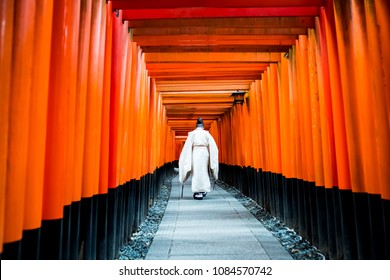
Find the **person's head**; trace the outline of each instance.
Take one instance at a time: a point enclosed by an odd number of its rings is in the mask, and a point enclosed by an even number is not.
[[[196,123],[196,127],[200,127],[204,128],[204,124],[202,118],[198,118],[197,122]]]

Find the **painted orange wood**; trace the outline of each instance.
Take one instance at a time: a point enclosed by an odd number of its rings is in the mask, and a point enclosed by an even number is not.
[[[277,64],[271,64],[269,70],[269,98],[271,110],[271,121],[272,143],[271,143],[273,158],[272,157],[273,165],[273,173],[281,174],[282,170],[281,161],[281,148],[280,125],[280,121],[279,90],[278,75],[278,71]]]
[[[340,189],[351,189],[351,181],[350,164],[348,160],[348,153],[349,148],[347,144],[345,112],[342,95],[340,70],[339,65],[339,57],[337,51],[337,45],[334,22],[332,7],[327,7],[327,9],[322,9],[322,19],[324,23],[327,49],[328,53],[330,81],[331,98],[334,123],[335,150],[337,169],[337,177],[332,178],[334,186],[339,186]]]
[[[318,15],[318,7],[313,6],[305,7],[293,7],[260,7],[240,8],[236,7],[232,8],[220,7],[222,8],[212,7],[194,7],[186,8],[164,9],[126,9],[124,12],[124,18],[133,20],[144,19],[165,19],[196,18],[208,18],[245,17],[261,17],[284,16],[314,16]]]
[[[316,57],[318,76],[319,101],[321,125],[321,138],[323,158],[324,178],[324,186],[327,188],[338,185],[333,182],[337,180],[337,171],[335,150],[334,129],[331,98],[328,58],[328,52],[326,46],[325,28],[323,18],[316,20],[316,31],[317,41]]]
[[[108,191],[109,155],[110,117],[110,99],[111,77],[111,63],[112,43],[113,21],[112,6],[112,2],[109,1],[105,7],[105,11],[106,23],[106,27],[104,55],[103,85],[102,94],[102,116],[101,139],[100,156],[99,179],[99,194],[106,194]]]
[[[300,77],[298,80],[299,84],[299,89],[300,109],[302,120],[301,124],[303,124],[301,132],[303,137],[302,142],[302,161],[304,165],[304,170],[306,170],[306,176],[304,179],[310,182],[315,182],[314,171],[313,141],[312,136],[312,111],[310,101],[310,78],[308,58],[308,41],[306,35],[299,35],[299,44],[297,44],[297,60],[299,59],[298,69],[298,73]]]
[[[25,201],[26,177],[26,168],[28,153],[29,118],[31,93],[34,39],[35,26],[30,24],[33,20],[35,15],[35,4],[27,1],[15,2],[15,18],[21,19],[14,24],[13,37],[14,42],[13,48],[9,102],[9,119],[6,184],[5,198],[4,241],[6,243],[16,241],[21,239],[23,226]]]
[[[291,130],[293,150],[292,165],[294,169],[294,178],[303,179],[304,177],[304,173],[302,161],[302,146],[301,141],[303,137],[301,134],[300,126],[302,121],[300,114],[298,90],[296,57],[297,49],[294,45],[289,55],[291,60],[290,65],[291,82],[290,105],[290,128]]]
[[[255,80],[251,85],[250,89],[248,93],[249,106],[250,122],[250,127],[253,131],[250,136],[253,147],[253,167],[258,170],[260,168],[260,164],[259,149],[260,151],[259,142],[259,136],[260,134],[258,122],[257,106],[256,97],[256,89]]]
[[[64,177],[64,205],[71,205],[73,196],[74,169],[75,135],[75,124],[76,100],[78,57],[80,20],[80,6],[78,3],[74,3],[71,7],[71,13],[72,17],[69,21],[69,34],[64,35],[69,38],[68,52],[67,57],[69,61],[66,80],[68,88],[66,92],[68,101],[67,108],[67,124],[66,145],[64,148],[66,151]]]
[[[178,45],[181,47],[196,45],[198,47],[218,44],[221,46],[226,45],[230,46],[239,45],[239,46],[252,45],[289,45],[293,44],[296,38],[296,35],[254,35],[256,36],[248,35],[175,35],[167,35],[165,36],[134,36],[134,40],[138,42],[139,45],[143,47],[151,46],[173,46]]]
[[[72,118],[69,107],[72,102],[70,91],[72,90],[69,78],[75,70],[71,67],[77,67],[71,59],[75,59],[74,49],[74,45],[78,38],[73,31],[79,15],[74,13],[75,2],[65,1],[55,1],[53,9],[53,23],[51,47],[50,66],[49,95],[48,100],[47,123],[47,131],[45,161],[45,173],[43,203],[43,219],[59,219],[63,217],[63,207],[66,199],[65,194],[65,183],[69,175],[69,170],[66,165],[69,140],[69,132],[75,124],[70,121]]]
[[[377,126],[376,135],[378,159],[378,177],[380,185],[380,193],[384,199],[390,199],[390,182],[387,172],[390,161],[390,153],[389,149],[390,135],[390,98],[389,94],[390,90],[390,71],[387,66],[390,61],[390,43],[387,36],[385,36],[386,32],[390,32],[390,25],[388,19],[388,15],[385,11],[390,11],[390,4],[385,1],[365,2],[365,9],[367,29],[367,35],[369,63],[369,67],[372,72],[372,91],[374,98],[375,106],[374,110]]]
[[[26,176],[26,190],[25,195],[26,199],[25,203],[23,228],[28,230],[33,229],[38,229],[41,225],[42,213],[44,173],[45,159],[46,137],[47,107],[49,82],[50,50],[53,6],[52,1],[41,1],[36,5],[35,18],[35,33],[40,35],[35,37],[34,43],[31,94],[29,120],[28,153]]]
[[[290,27],[301,28],[314,28],[314,18],[310,16],[292,17],[275,16],[273,17],[256,17],[252,18],[240,17],[232,17],[227,20],[226,18],[211,18],[199,19],[195,18],[177,19],[162,19],[136,20],[128,19],[130,28],[151,28],[174,27],[178,26],[197,27],[221,27],[228,28],[234,26],[257,28],[259,27],[276,28],[286,28]]]
[[[312,131],[311,133],[313,149],[313,172],[314,180],[317,186],[325,186],[324,177],[324,173],[322,143],[322,134],[321,136],[322,126],[321,120],[322,118],[320,108],[320,99],[318,76],[317,53],[317,44],[315,35],[315,31],[312,29],[308,29],[308,50],[309,84],[309,99],[311,106],[311,123]]]
[[[375,108],[375,88],[372,82],[373,75],[373,71],[367,69],[373,69],[370,65],[369,59],[367,59],[367,54],[373,49],[368,49],[367,33],[364,9],[364,3],[352,3],[352,24],[350,32],[352,48],[350,52],[354,54],[356,63],[353,69],[355,78],[356,92],[352,93],[357,99],[357,104],[359,138],[361,139],[361,146],[359,147],[363,158],[364,186],[364,190],[370,193],[380,194],[380,190],[378,158],[379,154],[389,150],[388,147],[378,146],[377,134],[378,128],[378,124],[382,123],[382,118],[375,118],[375,112],[377,108]],[[385,143],[388,141],[384,139]]]
[[[266,167],[265,156],[266,151],[265,150],[265,143],[264,116],[263,104],[262,91],[262,84],[260,80],[256,80],[255,82],[256,98],[257,117],[257,121],[259,128],[259,133],[258,137],[259,141],[258,146],[259,144],[259,167],[263,169],[264,171]]]
[[[105,15],[101,0],[92,1],[91,29],[89,59],[87,83],[87,91],[85,125],[84,153],[83,170],[83,176],[82,197],[91,197],[98,193],[99,182],[98,181],[99,177],[100,155],[101,133],[102,96],[102,89],[101,85],[102,77],[101,58],[100,52],[104,53],[104,48],[100,48],[101,41],[100,36],[105,35],[105,29],[101,30],[102,13]]]
[[[6,201],[7,175],[8,146],[10,119],[10,101],[12,77],[12,61],[13,45],[12,45],[14,34],[14,0],[8,0],[6,1],[1,1],[0,6],[0,20],[2,23],[2,27],[0,30],[0,83],[2,85],[0,88],[0,165],[0,252],[4,251],[3,250],[4,236]]]
[[[266,71],[262,76],[262,101],[262,105],[264,125],[264,162],[264,171],[272,171],[272,157],[271,142],[272,140],[271,127],[270,99],[270,95],[268,86],[269,80],[268,76],[270,72]]]
[[[280,62],[280,53],[267,52],[261,53],[233,53],[229,52],[217,53],[212,52],[206,53],[195,53],[145,53],[145,62],[197,62],[255,62],[259,63],[272,62]]]
[[[137,137],[137,132],[135,128],[136,124],[136,117],[137,111],[134,106],[135,102],[135,93],[137,86],[137,80],[138,58],[138,48],[137,44],[133,42],[131,49],[132,53],[131,58],[132,56],[131,72],[129,73],[130,77],[129,80],[131,81],[130,86],[131,86],[130,91],[130,99],[129,118],[130,116],[129,123],[130,132],[129,137],[128,162],[128,173],[129,179],[136,179],[135,170],[135,163],[134,158],[137,152],[137,149],[135,149],[135,137]]]
[[[357,26],[347,18],[351,15],[350,7],[351,3],[347,3],[348,9],[343,9],[343,14],[339,17],[335,15],[337,40],[340,68],[341,86],[345,116],[346,130],[346,137],[347,141],[352,190],[356,192],[366,192],[364,167],[363,165],[369,163],[363,161],[366,159],[363,151],[366,147],[361,135],[362,131],[362,127],[359,123],[364,115],[366,113],[370,114],[369,109],[364,108],[359,114],[360,108],[358,94],[366,95],[357,88],[361,88],[367,91],[365,79],[358,81],[359,69],[357,68],[362,67],[360,57],[355,57],[357,50],[352,46],[355,42],[353,36],[361,36],[358,32],[352,36],[353,29]],[[335,14],[340,14],[341,3],[334,3],[338,5],[335,9]],[[351,70],[350,63],[354,61],[354,66]],[[369,134],[364,137],[372,137]],[[370,119],[370,115],[366,116]]]
[[[294,7],[309,6],[324,6],[324,0],[298,0],[294,1],[288,0],[277,0],[269,2],[268,1],[248,0],[242,0],[238,3],[234,0],[177,0],[160,2],[150,1],[136,2],[132,2],[125,0],[113,0],[113,9],[132,9],[155,8],[167,8],[190,7],[281,7],[290,6]]]
[[[122,13],[120,10],[117,16],[116,12],[112,12],[113,28],[112,40],[111,81],[110,106],[110,128],[109,151],[109,163],[108,188],[116,188],[118,185],[119,179],[117,175],[118,161],[118,142],[120,138],[118,134],[119,126],[120,93],[121,73],[123,40],[122,35],[123,26],[122,21]]]
[[[289,84],[289,62],[287,58],[286,59],[282,53],[281,56],[281,61],[279,64],[280,78],[279,76],[280,86],[280,122],[281,160],[281,164],[282,172],[287,178],[293,178],[291,162],[292,153],[291,136],[289,116],[290,116],[290,106],[289,97],[290,93]]]
[[[82,1],[59,0],[51,1],[3,0],[0,4],[0,131],[0,253],[4,243],[23,240],[23,230],[38,229],[43,220],[62,219],[64,207],[85,197],[103,194],[133,179],[140,179],[167,163],[177,160],[189,131],[194,128],[197,117],[203,117],[206,127],[217,141],[220,162],[234,166],[249,167],[311,182],[316,185],[362,193],[378,194],[384,199],[390,199],[388,168],[390,161],[390,76],[389,1],[291,1],[287,0],[267,1],[244,0],[234,7],[235,1],[117,1],[90,0]],[[246,90],[245,104],[233,106],[232,91]],[[272,15],[262,18],[251,18],[254,12]],[[240,17],[232,16],[233,9],[239,9]],[[130,13],[140,19],[125,20]],[[188,15],[177,14],[189,8]],[[229,15],[229,20],[217,17]],[[212,13],[214,17],[201,18]],[[115,11],[121,7],[130,9]]]
[[[89,49],[91,26],[92,0],[84,1],[80,7],[80,20],[79,41],[78,58],[76,95],[75,120],[75,134],[74,159],[73,168],[74,172],[73,189],[73,201],[80,201],[82,194],[83,163],[84,155],[85,124],[87,85],[87,81],[90,47]]]
[[[234,26],[226,27],[195,27],[177,26],[175,27],[162,27],[154,29],[155,28],[133,28],[132,31],[133,35],[138,36],[136,35],[143,36],[148,35],[152,36],[167,35],[195,35],[199,34],[218,35],[250,35],[248,34],[257,35],[268,35],[272,34],[276,35],[287,34],[292,35],[307,34],[307,28],[302,28],[290,27],[270,29],[271,28],[264,28],[259,27],[254,29],[251,27],[232,27]]]
[[[132,62],[132,44],[130,41],[125,27],[124,26],[122,35],[125,38],[123,47],[122,72],[122,77],[120,93],[119,129],[118,132],[119,136],[118,151],[118,173],[119,185],[123,184],[130,178],[127,178],[128,158],[127,158],[129,146],[129,139],[131,131],[129,124],[129,119],[130,111],[129,113],[131,95],[130,88],[131,79],[128,78],[131,72]]]

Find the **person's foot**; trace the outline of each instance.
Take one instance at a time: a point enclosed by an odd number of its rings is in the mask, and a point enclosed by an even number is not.
[[[207,192],[202,192],[203,197],[205,197],[207,194]]]
[[[193,194],[193,198],[197,200],[202,200],[203,198],[203,194],[198,192],[197,192]]]

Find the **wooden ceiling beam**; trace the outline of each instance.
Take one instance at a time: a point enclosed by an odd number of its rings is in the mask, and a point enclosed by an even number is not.
[[[183,53],[187,52],[194,53],[200,53],[204,52],[208,53],[217,52],[231,53],[248,52],[252,53],[271,52],[281,52],[285,53],[292,47],[289,45],[246,45],[248,46],[236,45],[232,46],[226,45],[221,46],[217,45],[215,46],[189,46],[185,47],[179,46],[143,46],[141,50],[145,53]]]
[[[191,101],[185,100],[188,98],[183,98],[185,99],[164,100],[163,105],[167,106],[172,105],[176,105],[180,104],[180,106],[197,106],[200,108],[211,108],[215,109],[217,105],[224,108],[230,107],[233,101],[233,98],[226,100],[226,98],[222,100],[223,99],[216,99],[214,100],[211,98],[200,100],[195,100]],[[211,106],[206,107],[202,107],[203,104],[207,104]]]
[[[237,80],[248,79],[252,82],[256,80],[262,80],[260,79],[262,78],[257,75],[253,76],[249,76],[241,75],[238,74],[237,76],[225,77],[227,76],[203,76],[195,77],[197,76],[191,77],[180,77],[181,80],[186,81],[200,81],[207,80],[211,81],[225,79]],[[167,81],[175,81],[179,79],[176,77],[172,77],[170,78],[156,78],[156,81],[162,80]]]
[[[232,93],[238,90],[248,91],[253,81],[262,79],[263,73],[271,63],[279,63],[282,55],[296,43],[297,36],[307,34],[309,28],[315,28],[315,19],[326,0],[211,0],[166,0],[162,1],[150,0],[112,0],[113,10],[121,10],[122,19],[127,22],[133,40],[141,48],[144,55],[148,75],[152,78],[165,110],[169,125],[175,133],[177,139],[185,139],[189,131],[195,127],[196,118],[203,117],[206,129],[210,128],[212,122],[218,119],[233,106]]]
[[[180,86],[189,86],[189,87],[197,85],[201,82],[202,85],[209,86],[217,86],[229,84],[247,84],[249,81],[249,79],[235,80],[233,83],[231,80],[227,80],[221,79],[222,80],[209,81],[205,80],[203,81],[199,81],[195,82],[178,80],[174,81],[156,81],[156,85],[159,86],[173,87]]]
[[[155,78],[160,78],[165,76],[174,77],[174,76],[181,77],[192,76],[197,75],[195,76],[202,75],[213,76],[220,75],[218,76],[237,74],[237,73],[249,75],[254,75],[263,73],[267,69],[266,67],[262,69],[246,69],[242,68],[234,69],[212,69],[214,70],[206,69],[186,69],[154,70],[148,72],[148,76]]]
[[[325,0],[274,0],[270,1],[260,0],[239,0],[241,1],[233,0],[166,0],[162,1],[150,0],[145,0],[141,1],[137,0],[112,0],[112,9],[160,9],[181,8],[188,7],[186,8],[197,7],[229,7],[233,8],[246,7],[292,7],[315,6],[319,7],[325,5]]]
[[[207,63],[195,63],[197,62],[191,63],[155,63],[151,62],[146,65],[146,67],[149,71],[152,70],[162,70],[162,71],[171,69],[175,69],[179,68],[182,69],[190,68],[188,69],[201,68],[206,68],[210,69],[217,68],[215,69],[224,68],[234,68],[238,69],[242,68],[253,69],[262,69],[270,64],[266,63],[248,62],[249,63],[233,62]]]
[[[198,18],[221,18],[244,17],[257,17],[304,16],[318,16],[320,8],[315,6],[308,6],[304,7],[259,7],[237,8],[220,8],[206,7],[208,8],[200,7],[181,8],[169,9],[127,9],[123,10],[122,16],[124,20],[162,19]]]
[[[250,86],[251,80],[240,81],[238,80],[227,80],[223,83],[219,83],[218,80],[211,81],[207,80],[192,81],[187,83],[182,83],[187,81],[180,80],[181,84],[176,80],[169,85],[170,81],[161,81],[162,83],[156,83],[156,90],[162,94],[169,93],[179,92],[198,91],[230,91],[232,92],[238,90],[249,90]],[[210,82],[215,82],[212,84],[208,83]]]
[[[298,35],[307,34],[307,28],[296,28],[292,27],[276,28],[278,27],[270,28],[257,28],[245,27],[247,28],[225,27],[220,28],[218,27],[183,27],[179,26],[177,27],[148,28],[135,28],[131,29],[133,36],[150,36],[173,35]]]
[[[235,79],[241,79],[245,77],[251,78],[253,81],[257,80],[261,80],[261,76],[262,72],[257,73],[259,74],[247,74],[243,73],[231,74],[220,74],[190,75],[163,75],[155,76],[153,77],[158,78],[166,80],[177,80],[178,78],[184,80],[197,80],[204,79],[208,80],[223,79],[227,79],[229,78],[234,80]]]
[[[240,44],[244,42],[251,41],[256,41],[281,40],[296,40],[298,36],[294,35],[277,34],[257,35],[221,35],[175,35],[145,36],[133,36],[133,40],[139,44],[151,42],[155,43],[156,42],[166,41],[171,42],[179,42],[176,44],[181,44],[181,42],[198,42],[207,41],[216,42],[220,43],[221,42],[233,40]]]
[[[201,35],[197,36],[185,35],[173,35],[171,36],[134,36],[133,40],[142,48],[146,46],[178,46],[183,47],[190,46],[194,47],[209,46],[245,46],[252,45],[256,46],[265,45],[285,45],[290,46],[296,43],[297,35],[223,35]]]
[[[190,52],[186,53],[145,53],[145,63],[154,62],[262,62],[266,63],[276,62],[280,62],[281,58],[281,54],[277,52],[259,53],[260,52],[254,53],[228,53],[230,52],[222,53],[213,53],[209,52],[201,53],[195,53]]]
[[[234,68],[230,67],[222,68],[213,68],[201,67],[187,68],[165,69],[154,69],[148,71],[149,76],[155,78],[160,77],[165,75],[163,74],[176,76],[187,75],[191,75],[195,74],[196,75],[201,74],[205,75],[212,74],[220,74],[218,75],[237,73],[237,72],[244,73],[244,72],[248,74],[251,73],[261,73],[266,70],[267,70],[267,66],[263,67],[240,67]]]
[[[165,69],[154,69],[148,71],[148,75],[153,78],[161,77],[165,75],[174,76],[182,76],[203,74],[204,75],[214,75],[216,74],[221,75],[225,74],[244,73],[248,74],[251,73],[261,73],[267,69],[267,67],[253,67],[251,68],[247,67],[227,68],[229,67],[223,68],[219,68],[196,67],[192,68],[187,68]]]
[[[162,19],[140,20],[128,20],[128,28],[160,28],[191,27],[225,28],[235,27],[236,28],[313,28],[315,25],[314,17],[310,16],[303,16],[301,17],[257,17],[235,18],[214,18],[194,19],[190,18],[180,19]]]

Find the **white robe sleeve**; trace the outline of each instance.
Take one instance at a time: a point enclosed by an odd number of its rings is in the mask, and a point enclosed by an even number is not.
[[[218,149],[215,141],[211,135],[210,133],[209,140],[209,144],[210,162],[210,168],[212,172],[213,176],[217,181],[218,178],[219,167],[218,158]]]
[[[180,183],[184,183],[188,178],[190,174],[192,167],[192,138],[190,134],[189,134],[182,150],[179,159],[179,179]]]

